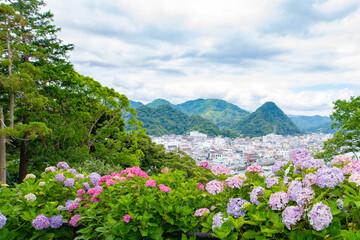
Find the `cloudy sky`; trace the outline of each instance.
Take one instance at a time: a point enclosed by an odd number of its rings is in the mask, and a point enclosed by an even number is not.
[[[75,49],[71,54],[71,60],[77,71],[84,75],[90,76],[104,85],[112,87],[132,100],[147,103],[159,98],[164,98],[173,103],[179,103],[200,98],[217,98],[226,100],[246,110],[253,111],[267,101],[273,101],[288,114],[309,115],[329,115],[332,111],[332,102],[338,99],[347,99],[351,96],[360,95],[360,4],[359,0],[193,0],[45,0],[47,7],[53,12],[56,26],[63,28],[59,36],[66,43],[74,43]]]

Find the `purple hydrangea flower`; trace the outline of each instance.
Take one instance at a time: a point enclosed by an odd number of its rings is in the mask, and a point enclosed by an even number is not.
[[[239,218],[240,216],[244,217],[245,215],[246,210],[243,207],[244,204],[249,202],[247,200],[240,198],[230,198],[228,203],[227,206],[227,212],[229,215],[232,214],[234,215],[234,218]]]
[[[269,202],[270,207],[271,205],[272,210],[280,210],[284,208],[289,201],[289,197],[287,193],[283,191],[279,191],[281,192],[277,192],[270,195]]]
[[[50,227],[56,229],[61,227],[63,223],[63,216],[61,215],[56,215],[58,216],[54,216],[50,218]]]
[[[30,193],[24,196],[24,198],[25,198],[27,202],[32,202],[36,200],[37,198],[35,197],[37,196],[32,193]]]
[[[307,173],[309,174],[306,174],[303,180],[303,185],[307,187],[311,187],[314,183],[315,179],[315,174],[311,173]]]
[[[322,203],[316,203],[313,207],[308,214],[309,221],[315,230],[320,231],[328,227],[331,222],[333,218],[330,207]]]
[[[309,187],[304,187],[306,188],[302,188],[300,192],[298,193],[296,201],[299,206],[308,205],[309,205],[315,196],[315,193],[313,189]]]
[[[267,188],[270,188],[274,185],[278,185],[279,183],[279,179],[276,177],[271,177],[273,178],[269,178],[264,181],[267,183]]]
[[[62,174],[60,173],[55,176],[55,180],[60,181],[58,182],[63,182],[65,180],[65,176]]]
[[[296,201],[297,197],[297,196],[300,192],[302,190],[302,186],[301,182],[300,182],[296,180],[295,180],[291,182],[289,186],[288,191],[289,199],[293,201]]]
[[[285,178],[284,176],[283,183],[283,188],[285,186],[290,182],[291,178],[286,176]]]
[[[283,171],[283,167],[288,163],[281,161],[276,161],[274,165],[272,167],[272,171],[275,175],[276,172]]]
[[[89,190],[90,188],[90,187],[89,183],[85,182],[82,184],[82,185],[84,189]]]
[[[1,230],[6,223],[7,219],[1,212],[0,215],[0,228]]]
[[[61,168],[66,170],[70,168],[68,164],[65,162],[60,162],[57,164],[57,168]]]
[[[297,222],[300,221],[303,211],[299,206],[289,206],[287,207],[286,207],[282,214],[282,220],[283,222],[290,231],[291,229],[291,227],[296,225]]]
[[[69,169],[69,173],[70,172],[75,175],[77,172],[75,169]]]
[[[78,180],[83,179],[85,178],[83,174],[76,174],[76,176],[75,176]]]
[[[70,187],[74,186],[75,180],[71,178],[69,178],[65,180],[64,184],[66,187]]]
[[[336,188],[334,187],[336,186],[340,186],[343,182],[345,178],[340,168],[335,167],[329,168],[325,167],[320,169],[316,172],[314,182],[315,180],[315,184],[321,188],[325,188],[326,187],[332,189]]]
[[[261,187],[256,187],[251,191],[250,195],[250,199],[251,203],[258,205],[260,204],[259,198],[258,200],[260,194],[262,195],[265,191],[265,189]]]
[[[50,225],[49,218],[44,215],[45,214],[41,214],[37,216],[32,222],[33,227],[37,230],[40,230],[48,228]]]
[[[90,183],[95,186],[98,186],[98,181],[100,180],[101,176],[101,175],[95,172],[94,172],[90,174],[89,173],[88,178],[90,178]]]
[[[226,221],[227,221],[227,218],[223,219],[222,212],[218,212],[220,213],[215,214],[213,218],[213,224],[212,229],[214,233],[214,228],[217,227],[221,228],[222,224]]]

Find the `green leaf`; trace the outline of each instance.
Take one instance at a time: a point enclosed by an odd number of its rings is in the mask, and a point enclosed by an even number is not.
[[[245,232],[244,232],[242,236],[243,237],[248,239],[252,239],[256,237],[258,234],[258,233],[253,230],[249,230]]]

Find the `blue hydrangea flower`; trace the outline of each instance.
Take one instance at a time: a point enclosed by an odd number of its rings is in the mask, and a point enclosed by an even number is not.
[[[60,181],[58,182],[63,182],[65,180],[65,176],[62,174],[60,173],[55,176],[55,180]]]
[[[316,185],[320,187],[320,188],[324,188],[326,187],[332,189],[336,188],[334,187],[336,186],[340,186],[343,182],[345,178],[340,168],[334,167],[330,168],[326,167],[320,169],[316,172],[314,181]]]
[[[95,172],[94,172],[90,174],[89,173],[88,178],[90,178],[90,183],[95,186],[98,186],[98,181],[100,180],[101,176],[101,175]]]
[[[45,214],[41,214],[37,216],[32,222],[33,227],[37,230],[40,230],[48,228],[50,225],[49,218],[44,215]]]
[[[291,227],[296,225],[297,222],[300,221],[303,211],[299,206],[289,206],[287,207],[286,207],[282,214],[282,220],[283,222],[290,231],[291,229]]]
[[[66,187],[70,187],[74,186],[75,180],[71,178],[69,178],[65,180],[64,184]]]
[[[58,216],[54,216],[50,218],[50,227],[56,229],[61,227],[63,223],[63,216],[61,215],[56,215]]]
[[[330,207],[322,203],[316,203],[310,211],[309,210],[308,216],[310,224],[312,225],[315,230],[320,231],[328,227],[331,222],[333,218]]]
[[[232,214],[234,215],[234,218],[239,218],[240,216],[244,217],[245,215],[246,210],[242,207],[245,203],[248,203],[248,201],[244,199],[240,198],[230,198],[228,203],[227,206],[227,212],[229,215]]]
[[[0,215],[0,228],[1,230],[6,223],[7,219],[1,212]]]
[[[259,195],[262,195],[265,191],[265,189],[261,187],[256,187],[251,191],[250,195],[250,199],[251,203],[258,205],[260,204],[259,197]]]
[[[220,229],[222,225],[226,220],[227,222],[227,218],[223,219],[222,212],[218,212],[220,213],[215,214],[213,218],[213,224],[212,229],[214,233],[214,228],[216,227],[220,227]]]

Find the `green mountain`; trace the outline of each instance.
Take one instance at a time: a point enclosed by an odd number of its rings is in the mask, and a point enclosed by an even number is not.
[[[152,102],[145,105],[149,107],[156,108],[162,105],[168,105],[178,110],[191,116],[194,115],[199,115],[204,118],[209,120],[214,123],[221,128],[227,129],[231,129],[235,123],[249,115],[247,111],[242,109],[235,105],[220,99],[200,99],[188,101],[184,103],[178,104],[173,104],[166,100],[162,99],[157,99]],[[130,101],[130,107],[137,108],[143,104],[139,102]]]
[[[145,105],[143,103],[130,100],[129,99],[130,107],[135,109],[139,107],[140,106]]]
[[[296,116],[293,115],[288,117],[301,129],[304,130],[320,125],[331,122],[331,121],[330,117],[316,115],[314,116]]]
[[[253,113],[243,120],[241,120],[235,125],[235,129],[239,131],[242,134],[253,137],[258,136],[262,136],[274,132],[274,126],[276,126],[276,134],[285,135],[290,135],[301,134],[302,132],[291,120],[289,117],[287,117],[281,109],[277,107],[275,103],[271,102],[267,102],[264,104]]]
[[[146,104],[146,106],[154,108],[156,108],[162,105],[168,105],[174,107],[175,105],[166,100],[162,99],[157,99],[155,100],[150,103]]]
[[[165,134],[171,134],[182,135],[190,131],[198,131],[206,134],[210,136],[217,136],[219,135],[235,137],[232,132],[225,131],[221,131],[217,125],[208,120],[201,117],[197,115],[190,116],[174,108],[169,105],[165,104],[166,105],[161,105],[156,108],[152,108],[144,105],[137,108],[137,119],[143,123],[149,135],[157,136],[161,136]]]
[[[315,126],[311,127],[305,130],[308,132],[315,133],[331,133],[333,134],[337,132],[339,130],[337,129],[332,129],[331,126],[333,122],[331,121],[329,122],[328,122]]]

